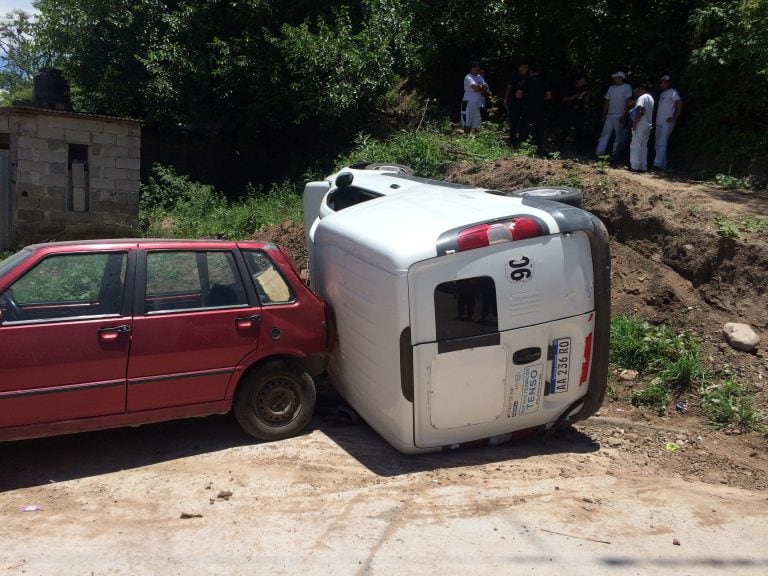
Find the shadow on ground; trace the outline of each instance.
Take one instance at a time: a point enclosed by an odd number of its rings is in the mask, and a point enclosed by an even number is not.
[[[0,443],[0,492],[110,473],[116,471],[143,467],[167,461],[259,443],[242,432],[228,415],[181,420],[130,428],[123,428],[20,441]],[[334,391],[320,385],[315,415],[304,433],[320,431],[376,475],[393,476],[437,469],[485,464],[548,454],[596,452],[600,447],[595,440],[573,428],[564,429],[545,439],[541,436],[518,440],[494,447],[464,448],[449,452],[408,455],[400,454],[363,421],[351,422],[349,415],[353,413]],[[254,466],[258,466],[258,454],[254,453]],[[295,457],[301,458],[300,450]]]

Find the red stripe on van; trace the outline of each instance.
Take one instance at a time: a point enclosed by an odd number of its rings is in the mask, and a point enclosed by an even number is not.
[[[592,346],[592,342],[593,336],[590,332],[585,339],[584,352],[582,368],[579,386],[583,385],[587,379],[591,360]]]

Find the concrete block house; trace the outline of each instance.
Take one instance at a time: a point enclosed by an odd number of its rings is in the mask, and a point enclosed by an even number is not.
[[[63,239],[133,235],[138,216],[140,169],[141,127],[138,121],[70,112],[63,100],[56,97],[49,101],[44,91],[39,90],[36,77],[34,102],[15,102],[13,107],[0,108],[0,249],[6,250],[34,242]]]

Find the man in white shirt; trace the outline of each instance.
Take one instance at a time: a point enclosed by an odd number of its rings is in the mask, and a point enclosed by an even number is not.
[[[602,131],[597,144],[596,152],[596,156],[602,156],[606,154],[606,149],[611,136],[614,135],[614,140],[612,154],[614,157],[618,151],[619,137],[621,127],[620,120],[625,108],[627,99],[632,97],[632,87],[625,83],[626,77],[624,72],[620,71],[611,75],[613,83],[606,92],[602,114],[603,124]]]
[[[682,100],[676,89],[672,88],[670,76],[666,75],[661,77],[660,84],[661,92],[659,96],[656,124],[654,168],[660,170],[665,170],[667,167],[667,146],[669,137],[675,126],[678,118],[682,110]]]
[[[637,98],[635,106],[630,113],[630,117],[633,121],[632,128],[632,137],[630,145],[630,166],[632,171],[641,172],[647,171],[648,141],[651,132],[654,108],[654,101],[651,95],[647,91],[649,86],[645,83],[641,83],[634,89],[634,93]]]
[[[478,61],[470,63],[470,71],[464,78],[464,93],[461,108],[461,123],[465,134],[469,134],[474,130],[479,130],[481,123],[481,108],[485,102],[485,95],[489,93],[488,86],[481,74],[481,67]]]

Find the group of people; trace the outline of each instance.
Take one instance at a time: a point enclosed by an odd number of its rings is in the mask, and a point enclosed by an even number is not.
[[[682,100],[677,90],[672,87],[670,75],[663,75],[660,80],[660,90],[658,106],[650,92],[650,83],[640,82],[633,89],[626,81],[626,75],[620,71],[611,75],[612,83],[605,95],[602,117],[603,125],[595,152],[596,157],[606,155],[609,142],[613,137],[611,158],[617,161],[628,139],[630,140],[630,171],[648,171],[648,143],[654,122],[655,111],[655,153],[652,167],[657,170],[667,170],[667,147],[669,138],[682,111]]]
[[[677,90],[673,88],[669,74],[660,78],[660,92],[657,103],[651,94],[651,85],[641,82],[633,88],[627,82],[626,74],[620,71],[611,75],[612,83],[605,94],[602,112],[602,128],[595,151],[596,156],[606,156],[609,143],[613,139],[611,159],[618,162],[629,141],[631,171],[644,171],[648,170],[648,142],[655,122],[655,151],[652,168],[664,171],[667,167],[667,143],[682,110],[682,100]],[[547,103],[552,101],[552,90],[535,65],[526,62],[520,64],[506,86],[503,103],[509,122],[509,144],[514,147],[529,140],[542,152],[544,145],[544,127]],[[563,147],[572,129],[577,152],[584,153],[586,148],[586,137],[591,93],[585,75],[576,75],[561,91],[559,145]],[[479,62],[471,62],[469,73],[464,77],[464,92],[461,108],[461,124],[466,135],[480,128],[490,95],[490,90]]]

